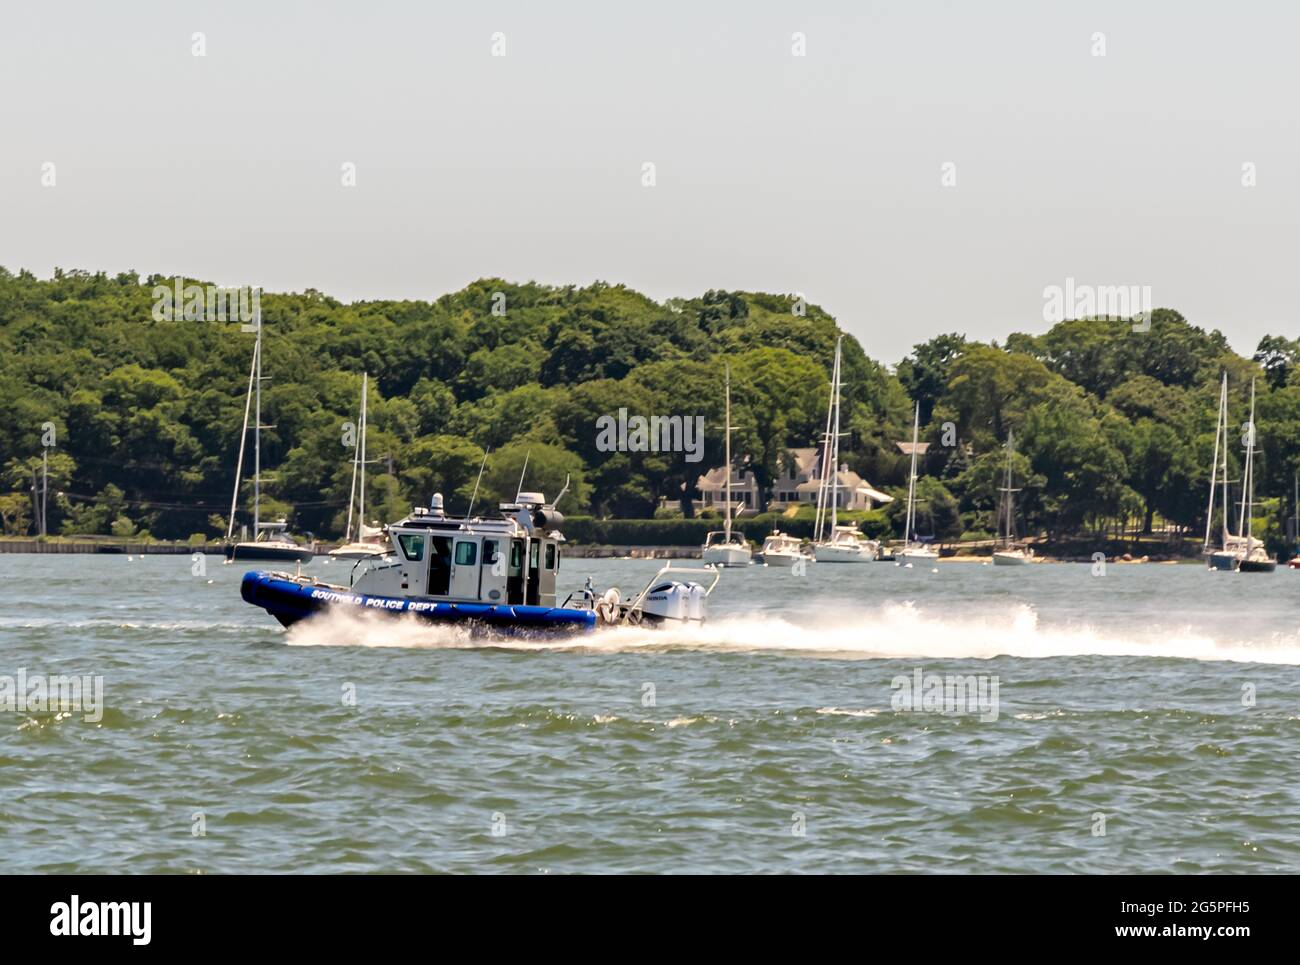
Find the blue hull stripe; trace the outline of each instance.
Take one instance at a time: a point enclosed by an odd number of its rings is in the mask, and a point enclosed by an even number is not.
[[[243,576],[240,595],[247,602],[264,609],[286,626],[328,609],[349,609],[397,615],[407,613],[418,618],[439,623],[476,623],[501,631],[513,630],[564,632],[582,632],[595,628],[596,618],[594,611],[562,607],[516,606],[475,603],[450,603],[425,597],[399,598],[362,594],[321,585],[305,585],[264,572],[250,571]]]

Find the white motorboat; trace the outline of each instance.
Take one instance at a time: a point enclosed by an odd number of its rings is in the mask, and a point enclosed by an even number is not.
[[[919,540],[915,535],[915,512],[917,472],[917,454],[919,438],[919,402],[915,405],[914,423],[908,496],[903,545],[893,551],[893,560],[899,565],[932,562],[939,560],[938,554],[930,545]]]
[[[706,542],[701,549],[701,560],[706,564],[728,567],[740,567],[749,565],[752,561],[752,550],[742,534],[732,533],[732,467],[730,442],[732,427],[730,423],[730,380],[728,363],[725,370],[725,515],[724,530],[706,533]]]
[[[357,435],[357,443],[354,449],[352,482],[350,492],[348,513],[343,544],[328,553],[332,558],[357,560],[381,557],[392,551],[384,535],[383,528],[368,526],[364,523],[366,486],[365,482],[366,454],[366,442],[368,430],[367,400],[368,392],[368,373],[363,373],[363,381]],[[357,507],[357,537],[353,540],[353,515],[354,501]]]
[[[769,566],[782,567],[793,567],[800,561],[806,562],[811,558],[803,549],[802,540],[775,530],[766,538],[761,551],[764,563]]]
[[[1012,494],[1021,490],[1012,487],[1012,458],[1014,451],[1014,442],[1013,435],[1009,430],[1007,444],[1007,462],[1004,486],[999,488],[1003,495],[1001,511],[1003,535],[1003,545],[993,553],[993,565],[998,566],[1016,566],[1025,565],[1035,561],[1033,550],[1015,543],[1014,500]]]

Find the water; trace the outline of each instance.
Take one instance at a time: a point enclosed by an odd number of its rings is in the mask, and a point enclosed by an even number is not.
[[[1210,574],[1198,566],[1112,565],[1099,577],[1087,565],[810,566],[806,577],[760,568],[725,573],[704,628],[618,631],[549,646],[474,641],[453,630],[349,618],[287,631],[238,597],[238,568],[211,556],[198,576],[189,557],[38,556],[0,555],[0,674],[103,674],[103,720],[45,710],[0,712],[0,838],[8,872],[646,871],[651,872],[1300,872],[1300,628],[1295,615],[1300,573]],[[894,710],[894,678],[922,674],[997,676],[997,715]],[[631,587],[654,572],[648,561],[567,561],[562,572],[565,593],[586,576]],[[346,582],[344,565],[315,562],[310,570]]]

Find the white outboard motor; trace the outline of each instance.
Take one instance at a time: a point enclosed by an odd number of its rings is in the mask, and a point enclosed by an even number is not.
[[[687,614],[687,619],[703,623],[705,617],[705,604],[706,592],[703,586],[695,582],[691,582],[687,584],[689,588]]]
[[[668,620],[683,621],[689,620],[691,585],[673,580],[668,580],[654,586],[645,594],[640,607],[648,621],[659,622]]]

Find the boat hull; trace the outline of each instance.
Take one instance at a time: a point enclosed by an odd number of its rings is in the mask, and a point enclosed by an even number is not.
[[[875,562],[875,555],[865,549],[853,549],[844,547],[830,546],[815,546],[813,552],[816,562],[835,563],[866,563]]]
[[[1242,562],[1242,558],[1238,555],[1225,552],[1214,552],[1209,554],[1208,559],[1208,567],[1213,570],[1224,571],[1235,571]]]
[[[800,554],[788,553],[769,553],[763,554],[763,559],[766,565],[775,567],[788,568],[793,567],[797,561],[807,558]]]
[[[1238,572],[1247,572],[1270,573],[1275,572],[1277,564],[1276,560],[1268,559],[1246,559],[1241,561],[1238,567]]]
[[[993,564],[999,566],[1019,566],[1026,565],[1032,561],[1028,556],[1012,552],[995,552],[993,555]]]
[[[313,581],[300,581],[285,574],[251,571],[244,575],[241,585],[241,596],[246,602],[264,609],[286,627],[313,616],[327,612],[375,612],[394,617],[408,615],[426,622],[456,625],[498,633],[543,634],[547,635],[582,633],[596,628],[595,611],[563,607],[517,606],[470,603],[453,603],[425,597],[389,597],[359,593]]]
[[[939,558],[937,553],[924,551],[908,550],[910,551],[896,551],[893,555],[894,561],[900,564],[911,563],[915,564],[918,563],[937,562]]]
[[[752,551],[747,547],[742,547],[730,544],[708,546],[702,550],[701,557],[703,563],[728,567],[740,567],[749,565],[752,559]]]
[[[266,545],[249,542],[224,546],[224,555],[228,561],[260,561],[305,562],[311,561],[315,555],[312,550],[301,547]]]

